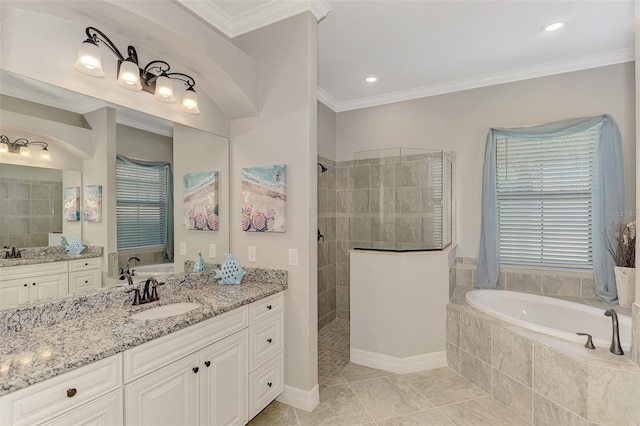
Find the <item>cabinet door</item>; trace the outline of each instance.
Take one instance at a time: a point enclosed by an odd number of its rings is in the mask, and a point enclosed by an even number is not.
[[[47,276],[43,276],[30,279],[29,287],[30,296],[30,300],[33,301],[47,298],[63,296],[68,294],[68,273],[62,274],[54,274]]]
[[[248,420],[248,391],[247,380],[248,370],[247,366],[248,362],[247,350],[248,344],[248,335],[246,329],[199,351],[199,358],[200,366],[204,373],[200,380],[201,397],[200,402],[200,425],[228,426],[233,425],[245,425]]]
[[[0,307],[18,304],[26,302],[29,300],[29,284],[28,279],[24,278],[25,279],[17,279],[0,281]]]
[[[53,426],[118,426],[123,424],[123,411],[122,388],[94,400],[86,403],[81,406],[70,411],[63,415],[48,420],[40,425]]]
[[[136,380],[125,386],[125,417],[127,425],[171,426],[180,425],[197,425],[199,392],[198,383],[202,369],[198,365],[198,355],[190,355]]]

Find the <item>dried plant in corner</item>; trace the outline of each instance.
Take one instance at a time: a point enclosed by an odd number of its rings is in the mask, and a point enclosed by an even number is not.
[[[635,268],[636,221],[634,221],[627,224],[619,223],[616,235],[613,235],[614,238],[608,239],[607,249],[614,259],[616,266],[623,267]]]

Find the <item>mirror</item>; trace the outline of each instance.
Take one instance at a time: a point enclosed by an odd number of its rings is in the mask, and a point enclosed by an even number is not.
[[[81,172],[8,164],[0,164],[0,246],[27,248],[28,247],[39,247],[59,244],[62,234],[67,238],[81,236],[81,227],[79,213],[79,198],[81,183]],[[63,200],[69,201],[65,207]]]
[[[7,153],[0,154],[0,246],[32,247],[60,244],[60,234],[81,237],[85,244],[104,246],[103,278],[116,275],[118,267],[123,265],[129,257],[135,255],[141,258],[145,264],[160,263],[163,259],[150,247],[116,251],[115,218],[108,218],[108,209],[103,209],[102,224],[113,237],[104,244],[94,244],[96,225],[81,221],[65,221],[63,201],[65,188],[79,188],[81,210],[84,185],[101,183],[91,179],[92,169],[108,163],[103,154],[94,154],[94,130],[90,124],[92,112],[105,107],[113,108],[116,112],[115,153],[137,160],[170,162],[173,170],[174,251],[175,271],[183,271],[184,260],[195,260],[199,252],[209,263],[220,263],[229,251],[229,147],[227,138],[149,115],[5,71],[0,69],[0,133],[7,133],[11,140],[21,136],[31,140],[43,140],[49,144],[52,159],[48,162]],[[219,231],[185,229],[183,217],[183,176],[188,173],[218,172]],[[10,179],[27,176],[35,178],[37,173],[42,184],[29,183],[42,198],[48,184],[49,202],[37,201],[10,198]],[[12,226],[19,212],[25,217],[28,203],[30,211],[50,210],[49,226],[44,233],[44,218],[22,218],[21,224],[33,223],[38,235],[18,238],[12,231],[19,228]],[[188,244],[187,255],[182,255],[179,249],[181,241]],[[215,244],[216,258],[210,258],[210,244]]]

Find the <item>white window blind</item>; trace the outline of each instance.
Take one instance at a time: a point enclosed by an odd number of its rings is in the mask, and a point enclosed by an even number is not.
[[[117,243],[118,249],[123,249],[164,245],[166,240],[166,217],[167,191],[166,172],[165,168],[154,168],[128,164],[118,160],[116,166],[117,228]]]
[[[596,172],[595,150],[600,124],[584,131],[568,136],[539,139],[522,139],[500,136],[496,140],[496,173],[501,263],[528,266],[537,265],[592,269],[592,194]]]

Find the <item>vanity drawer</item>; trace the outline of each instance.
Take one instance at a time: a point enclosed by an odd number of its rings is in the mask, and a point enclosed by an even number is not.
[[[281,354],[266,362],[262,367],[249,374],[249,419],[254,417],[283,391],[283,355]]]
[[[101,269],[101,258],[90,258],[86,259],[70,260],[69,263],[69,272],[82,271],[92,269]]]
[[[73,294],[76,293],[80,293],[90,291],[97,289],[101,287],[101,270],[89,270],[91,271],[69,272],[69,293]]]
[[[249,371],[252,371],[270,358],[283,351],[283,327],[282,314],[278,314],[270,317],[250,326],[249,331]]]
[[[54,415],[64,412],[121,386],[122,368],[122,356],[118,354],[96,362],[4,396],[0,397],[0,425],[32,425],[43,421]]]
[[[8,279],[25,278],[30,278],[38,276],[63,273],[68,272],[68,261],[63,261],[61,262],[53,262],[37,264],[6,267],[2,267],[2,280]]]
[[[281,292],[276,294],[252,303],[249,307],[249,318],[250,324],[252,324],[275,313],[282,311],[283,303],[283,293]]]
[[[171,363],[177,359],[194,352],[210,344],[218,341],[248,326],[247,306],[243,306],[184,329],[170,334],[135,347],[124,352],[125,365],[124,374],[124,379],[126,383]],[[141,327],[141,332],[146,331]]]

